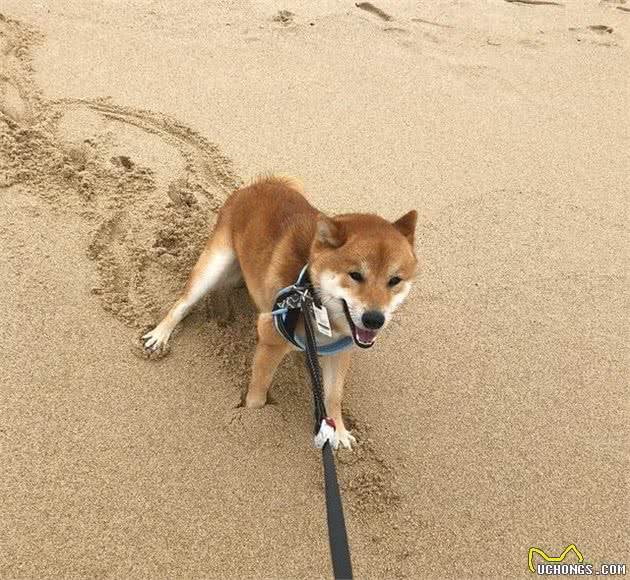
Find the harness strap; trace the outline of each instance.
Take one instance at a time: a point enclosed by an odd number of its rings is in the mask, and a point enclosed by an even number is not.
[[[302,351],[306,351],[306,345],[295,332],[299,320],[302,297],[309,291],[312,295],[312,300],[316,300],[308,273],[308,263],[303,268],[294,284],[280,290],[276,295],[272,311],[274,326],[281,335],[298,349]],[[317,345],[317,341],[314,339],[317,354],[323,356],[337,353],[352,347],[354,343],[352,337],[347,336],[329,344]]]

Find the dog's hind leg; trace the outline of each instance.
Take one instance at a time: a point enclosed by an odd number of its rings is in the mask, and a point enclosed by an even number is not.
[[[195,304],[211,290],[225,284],[234,284],[240,277],[240,269],[237,258],[232,246],[227,228],[221,224],[220,218],[214,233],[209,240],[193,269],[185,287],[183,294],[160,323],[152,330],[143,336],[145,350],[152,352],[160,350],[166,345],[172,332],[176,326],[190,311]]]

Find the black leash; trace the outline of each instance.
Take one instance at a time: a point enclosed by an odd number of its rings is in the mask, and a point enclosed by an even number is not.
[[[313,319],[313,298],[310,292],[303,292],[301,296],[301,310],[304,318],[306,363],[312,380],[314,404],[315,424],[315,433],[318,437],[326,437],[322,447],[322,451],[324,470],[327,517],[329,540],[334,576],[336,580],[351,580],[353,576],[347,535],[342,505],[331,444],[326,432],[334,433],[335,424],[327,416],[324,399],[321,367],[318,360]]]

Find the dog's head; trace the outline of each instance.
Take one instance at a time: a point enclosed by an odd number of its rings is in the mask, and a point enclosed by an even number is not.
[[[351,335],[358,346],[365,348],[372,346],[379,332],[391,320],[393,313],[409,293],[417,264],[413,246],[417,215],[414,209],[393,223],[378,216],[369,214],[346,214],[331,218],[320,214],[309,260],[312,281],[335,330]]]

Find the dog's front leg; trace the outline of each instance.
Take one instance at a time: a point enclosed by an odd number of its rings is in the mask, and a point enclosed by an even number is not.
[[[323,356],[320,359],[323,375],[324,384],[325,404],[328,415],[335,421],[338,441],[345,448],[351,449],[352,443],[356,443],[356,439],[345,427],[342,416],[341,407],[341,403],[345,378],[351,362],[351,351],[344,351],[334,355]]]
[[[252,375],[245,403],[247,408],[262,408],[265,404],[273,376],[279,364],[291,348],[290,344],[282,337],[278,333],[273,326],[272,318],[270,313],[259,314],[257,325],[257,333],[258,339],[253,362]]]

